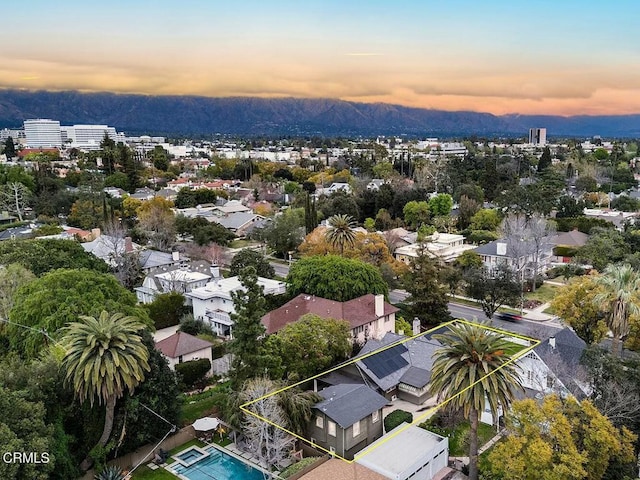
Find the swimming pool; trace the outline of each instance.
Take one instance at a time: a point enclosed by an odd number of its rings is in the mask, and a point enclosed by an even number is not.
[[[187,466],[176,463],[171,465],[171,470],[189,480],[264,480],[264,476],[262,472],[251,466],[214,447],[208,447],[204,449],[209,455]]]

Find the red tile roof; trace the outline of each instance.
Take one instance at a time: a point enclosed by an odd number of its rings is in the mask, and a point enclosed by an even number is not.
[[[267,334],[275,333],[285,326],[298,320],[302,316],[309,313],[315,314],[323,318],[330,318],[346,320],[350,323],[352,329],[369,323],[379,318],[375,313],[375,295],[369,294],[344,302],[339,302],[305,294],[301,294],[279,308],[268,313],[262,317],[262,322],[265,326]],[[399,309],[384,301],[384,316],[397,312]]]
[[[174,358],[191,353],[213,346],[212,343],[183,332],[176,332],[176,333],[156,343],[155,347],[167,357]]]

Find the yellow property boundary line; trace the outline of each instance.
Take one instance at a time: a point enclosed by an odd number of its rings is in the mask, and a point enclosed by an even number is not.
[[[382,347],[367,354],[353,359],[348,362],[339,365],[331,369],[288,386],[281,388],[259,398],[239,406],[242,411],[301,440],[317,449],[325,452],[350,464],[370,453],[382,444],[398,435],[408,428],[421,422],[454,399],[486,378],[522,357],[540,344],[540,340],[481,324],[461,319],[457,319],[439,325],[426,331]],[[481,326],[485,329],[502,335],[530,342],[530,346],[524,347],[509,360],[495,370],[480,378],[457,394],[443,401],[437,405],[427,410],[407,425],[401,428],[396,428],[390,433],[382,437],[384,440],[364,454],[359,453],[355,455],[353,460],[349,460],[295,433],[248,409],[249,406],[260,401],[323,376],[386,350],[415,339],[456,323],[460,323],[475,326]]]

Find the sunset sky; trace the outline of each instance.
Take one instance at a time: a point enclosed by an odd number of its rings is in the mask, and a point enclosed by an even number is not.
[[[493,113],[590,114],[640,113],[640,0],[614,0],[598,3],[587,0],[412,0],[385,1],[371,0],[223,1],[212,0],[190,1],[50,1],[21,0],[3,5],[0,33],[0,88],[100,91],[153,94],[182,94],[212,96],[263,96],[326,97],[365,102],[382,102],[439,109],[484,111]]]

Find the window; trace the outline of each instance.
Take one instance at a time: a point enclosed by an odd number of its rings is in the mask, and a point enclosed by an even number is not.
[[[551,388],[550,389],[554,387],[554,380],[553,376],[549,375],[547,375],[546,380],[546,384],[547,388]]]
[[[374,411],[372,415],[372,423],[376,423],[379,419],[379,411]]]
[[[328,435],[336,437],[336,424],[332,421],[329,420],[327,423],[327,431]]]
[[[528,370],[527,373],[527,379],[529,382],[533,382],[533,372],[532,370]]]
[[[323,429],[324,427],[324,421],[323,417],[319,416],[316,417],[316,421],[315,423],[317,428]]]
[[[179,356],[178,359],[178,363],[182,363],[183,361],[183,356]]]
[[[352,425],[353,437],[355,437],[359,435],[360,433],[360,421],[357,422]]]

